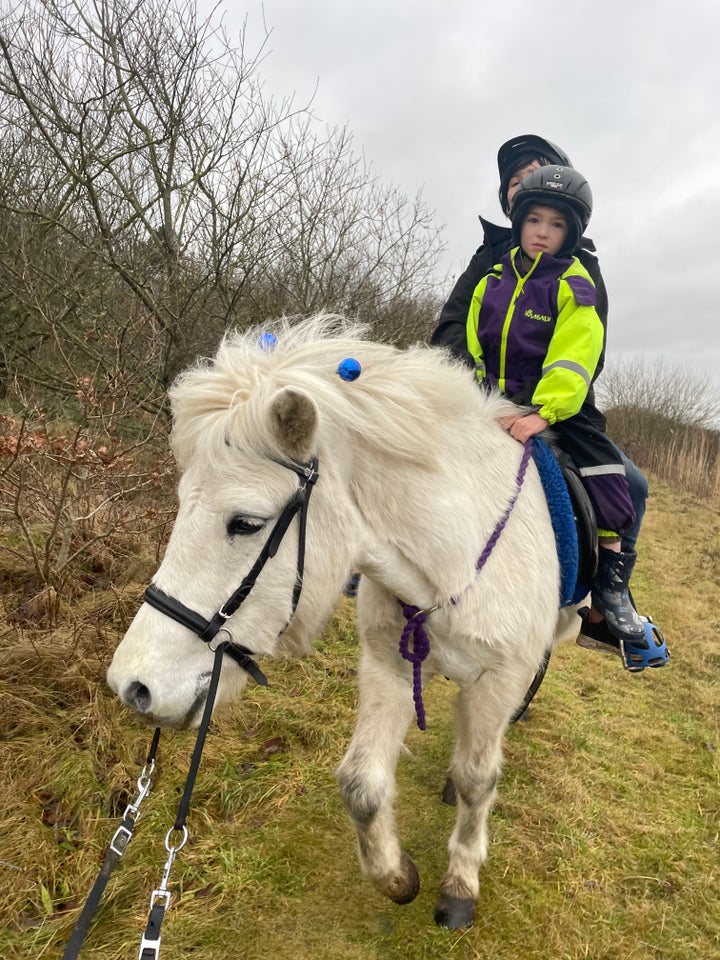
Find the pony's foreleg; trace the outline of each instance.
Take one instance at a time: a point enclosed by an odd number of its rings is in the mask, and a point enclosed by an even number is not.
[[[456,705],[456,744],[450,770],[457,792],[457,812],[455,826],[448,844],[449,858],[448,867],[441,884],[435,919],[439,925],[455,929],[471,925],[475,915],[475,906],[479,891],[479,870],[487,856],[487,820],[496,796],[496,785],[501,771],[503,738],[514,709],[532,677],[531,672],[524,676],[509,676],[502,671],[487,671],[471,686],[461,689]]]
[[[391,671],[389,667],[374,661],[371,655],[364,652],[360,667],[360,696],[357,722],[350,745],[339,767],[337,775],[344,803],[357,832],[359,862],[364,873],[379,891],[397,903],[410,903],[419,891],[419,877],[415,865],[401,848],[394,821],[395,773],[398,756],[414,710],[409,682]]]

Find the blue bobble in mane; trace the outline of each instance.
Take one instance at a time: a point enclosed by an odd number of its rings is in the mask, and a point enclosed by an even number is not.
[[[344,381],[351,382],[357,379],[361,373],[361,365],[355,358],[345,358],[339,364],[336,372]]]
[[[272,332],[264,332],[259,338],[258,343],[261,349],[269,352],[273,351],[277,343],[277,337]]]

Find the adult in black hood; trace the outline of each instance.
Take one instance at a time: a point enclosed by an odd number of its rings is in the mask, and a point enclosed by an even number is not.
[[[524,135],[510,139],[499,148],[497,160],[500,179],[499,198],[502,209],[506,216],[510,217],[510,202],[512,198],[507,195],[510,181],[521,169],[554,164],[571,168],[573,165],[568,155],[558,146],[550,141],[535,135]]]
[[[431,344],[448,347],[453,354],[474,369],[475,362],[467,347],[466,325],[473,293],[481,280],[513,245],[512,229],[491,223],[480,216],[484,233],[483,242],[458,280],[440,314],[437,326],[431,337]],[[525,134],[513,138],[502,144],[498,152],[499,200],[504,213],[509,216],[513,200],[523,180],[537,168],[552,165],[572,169],[572,163],[564,150],[549,140],[534,134]],[[604,366],[608,305],[607,294],[592,240],[576,231],[575,246],[569,253],[574,254],[587,270],[596,288],[596,309],[602,323],[604,332],[603,349],[592,380],[597,379]],[[645,511],[648,492],[647,479],[635,464],[622,454],[636,517],[635,526],[623,536],[622,550],[633,554]],[[582,630],[593,635],[578,640],[582,645],[611,652],[619,652],[603,631]],[[591,384],[587,398],[590,403],[595,403]],[[600,413],[597,427],[604,430],[604,418]],[[588,223],[581,223],[583,230]]]

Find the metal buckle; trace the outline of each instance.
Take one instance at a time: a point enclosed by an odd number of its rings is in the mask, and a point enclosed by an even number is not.
[[[110,842],[109,846],[112,851],[120,857],[123,855],[132,836],[132,830],[124,825],[120,825],[115,832]]]
[[[150,910],[154,907],[157,901],[162,898],[164,899],[163,909],[167,911],[171,897],[171,892],[166,889],[158,888],[152,891],[150,903]]]
[[[304,467],[303,471],[303,475],[307,483],[314,483],[317,479],[319,475],[319,471],[315,465],[310,464]]]
[[[138,957],[138,960],[157,960],[160,951],[161,937],[159,937],[155,940],[149,940],[144,935],[141,941]]]
[[[232,636],[229,630],[224,627],[220,627],[216,634],[208,643],[208,649],[213,652],[215,652],[220,644],[232,644]],[[226,634],[227,639],[218,639],[222,633]]]

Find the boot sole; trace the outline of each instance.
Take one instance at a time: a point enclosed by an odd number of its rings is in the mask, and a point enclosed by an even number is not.
[[[622,659],[622,654],[619,645],[617,646],[603,642],[599,640],[580,633],[576,640],[576,644],[582,648],[617,656]]]

